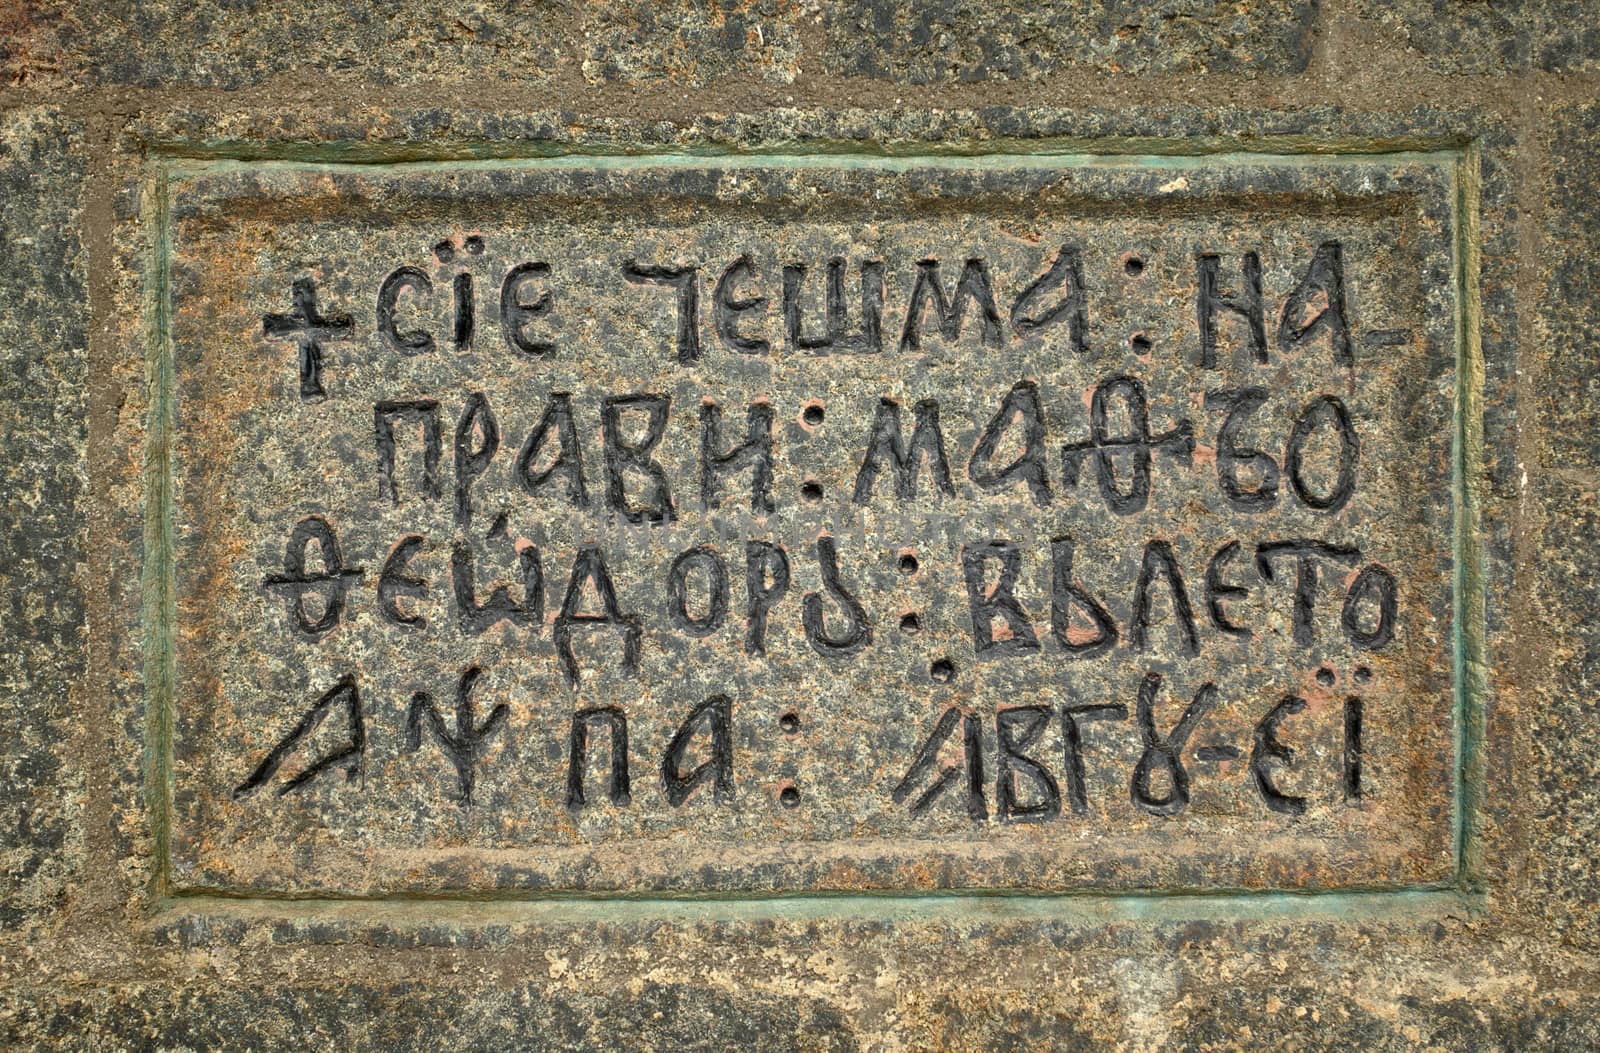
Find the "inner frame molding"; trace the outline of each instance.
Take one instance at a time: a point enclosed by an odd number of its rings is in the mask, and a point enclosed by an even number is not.
[[[994,154],[960,157],[626,155],[345,165],[289,161],[163,160],[152,171],[150,577],[151,786],[166,895],[325,899],[1008,895],[1341,895],[1457,889],[1466,881],[1481,570],[1467,482],[1478,462],[1472,187],[1463,150],[1362,154]],[[1359,577],[1373,564],[1397,577],[1397,651],[1360,647],[1319,607],[1308,653],[1285,583],[1306,560]],[[1276,589],[1247,660],[1225,650],[1199,590],[1218,549],[1236,539],[1261,590]],[[545,513],[513,464],[546,416],[559,436],[566,391],[590,504]],[[1129,789],[1148,754],[1140,698],[1164,741],[1209,685],[1218,689],[1193,726],[1228,726],[1194,768],[1189,799],[1172,815],[1172,778]],[[737,453],[764,402],[772,411],[771,509],[761,508],[746,458],[724,472],[735,507],[700,508],[706,398],[722,417],[714,454]],[[1353,492],[1331,513],[1340,473],[1286,481],[1287,440],[1338,426],[1327,396],[1339,397],[1362,448]],[[435,609],[394,608],[450,630],[433,642],[374,611],[381,568],[412,535]],[[1223,457],[1276,461],[1284,521],[1264,526],[1205,460],[1232,415],[1241,423]],[[782,548],[790,576],[757,665],[745,590],[751,542]],[[938,401],[952,494],[940,487],[932,451],[914,465],[923,496],[903,499],[885,399],[914,451],[919,406]],[[1327,244],[1339,244],[1353,371],[1323,321],[1292,341],[1288,382],[1276,338],[1327,302]],[[601,606],[567,611],[572,640],[639,618],[639,660],[555,637],[573,582]],[[1026,470],[1003,480],[1007,429],[1029,420],[1037,403],[1047,502]],[[1364,668],[1361,716],[1370,797],[1349,797],[1347,695]],[[347,621],[284,600],[310,574],[349,581]],[[1403,520],[1390,553],[1354,519],[1342,537],[1309,535],[1351,505],[1378,521]],[[1118,634],[1102,657],[1066,658],[1092,618],[1099,599]],[[1195,311],[1203,257],[1214,256],[1212,369]],[[631,781],[620,800],[603,742],[627,722]],[[1248,253],[1258,256],[1266,364],[1257,361],[1249,311]],[[698,260],[696,348],[686,348],[684,262]],[[1397,454],[1393,493],[1363,489],[1362,467]],[[721,560],[728,608],[704,636],[717,593],[692,609]],[[542,290],[584,323],[543,333]],[[1195,655],[1185,634],[1169,564],[1193,596]],[[491,414],[501,441],[461,494],[460,469],[482,455]],[[831,722],[871,729],[867,736],[799,747]],[[532,619],[526,552],[537,551],[544,608]],[[325,641],[345,641],[373,665],[317,657]],[[572,801],[575,727],[593,744]],[[1325,708],[1319,728],[1291,742],[1292,717]],[[877,348],[871,347],[872,263],[881,264]],[[1285,698],[1305,703],[1281,711],[1263,755],[1256,732]],[[1374,778],[1424,787],[1393,806]],[[1356,638],[1374,633],[1373,602],[1357,599]],[[1197,500],[1218,525],[1183,535]],[[1080,562],[1059,588],[1064,536]],[[1068,731],[1067,707],[1106,706]],[[509,546],[497,579],[487,571],[501,533]],[[460,273],[473,275],[465,341]],[[309,467],[299,433],[332,458]],[[1240,440],[1250,413],[1271,443]],[[1316,787],[1295,777],[1337,756]],[[351,861],[353,833],[382,843]],[[1358,378],[1373,352],[1401,356]],[[425,463],[435,411],[439,468]],[[514,726],[538,747],[511,753]],[[1074,282],[1087,308],[1079,341]],[[517,613],[492,606],[497,583]]]

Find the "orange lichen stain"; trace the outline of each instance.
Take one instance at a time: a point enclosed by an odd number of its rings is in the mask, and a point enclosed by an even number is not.
[[[901,866],[897,870],[897,875],[904,883],[905,887],[914,888],[931,888],[937,886],[937,875],[929,861],[919,860],[919,861]]]
[[[1098,631],[1082,625],[1068,623],[1066,634],[1069,643],[1076,646],[1093,642],[1099,639],[1100,635]]]
[[[876,887],[876,883],[866,874],[853,864],[842,862],[829,867],[819,878],[818,885],[823,888],[838,890],[858,890]]]
[[[807,420],[807,412],[812,409],[820,413],[826,410],[823,400],[813,398],[802,402],[798,416],[798,423],[803,430],[808,433],[814,433],[826,418],[819,419],[815,424]]]
[[[1297,329],[1302,329],[1324,313],[1329,308],[1329,298],[1326,290],[1318,289],[1302,306],[1300,318],[1288,320]],[[1284,311],[1289,307],[1286,303]]]
[[[999,229],[1005,234],[1031,244],[1039,244],[1043,239],[1042,231],[1034,228],[1022,228],[1002,223]]]

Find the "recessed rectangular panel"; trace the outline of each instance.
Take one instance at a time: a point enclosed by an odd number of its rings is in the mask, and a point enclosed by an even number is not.
[[[1457,724],[1453,675],[1453,485],[1458,305],[1453,157],[1394,155],[1348,158],[640,158],[379,166],[220,164],[174,170],[169,179],[171,498],[175,603],[170,868],[176,890],[276,895],[1406,887],[1454,876]]]

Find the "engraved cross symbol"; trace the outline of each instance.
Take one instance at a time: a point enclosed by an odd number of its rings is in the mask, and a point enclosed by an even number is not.
[[[292,288],[293,310],[286,314],[270,313],[263,316],[263,331],[268,336],[294,340],[297,346],[300,381],[300,396],[303,401],[318,401],[326,397],[322,382],[323,342],[336,339],[348,339],[353,323],[349,315],[337,314],[324,317],[318,313],[315,283],[311,277],[295,279]]]

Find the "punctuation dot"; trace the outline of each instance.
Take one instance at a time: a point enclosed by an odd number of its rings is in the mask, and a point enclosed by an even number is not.
[[[1148,354],[1152,348],[1152,341],[1148,336],[1142,333],[1138,333],[1133,335],[1130,339],[1130,344],[1131,348],[1135,354],[1142,355]]]
[[[1335,673],[1329,668],[1325,666],[1318,669],[1315,675],[1317,682],[1323,686],[1331,686],[1335,681]]]
[[[919,565],[917,558],[913,553],[903,553],[899,558],[898,563],[898,567],[901,572],[909,575],[917,572]]]
[[[918,615],[914,612],[905,612],[900,619],[900,628],[903,632],[914,634],[920,631],[920,620]]]
[[[1354,678],[1357,683],[1368,683],[1372,678],[1372,674],[1370,668],[1363,666],[1358,666],[1354,672]]]
[[[801,795],[797,788],[791,785],[785,787],[780,791],[779,798],[782,805],[787,808],[796,808],[800,803]]]
[[[1124,264],[1126,273],[1131,277],[1139,277],[1143,272],[1145,265],[1142,258],[1136,255],[1131,255],[1126,260]]]
[[[822,486],[814,480],[808,480],[801,485],[800,490],[802,498],[808,502],[817,502],[821,500],[824,492]]]
[[[800,720],[796,712],[790,711],[782,714],[779,720],[780,726],[783,731],[788,734],[794,734],[798,732],[800,727]]]
[[[807,426],[815,427],[821,424],[826,416],[822,405],[815,403],[806,405],[802,413],[802,419]]]
[[[466,238],[465,243],[465,247],[468,252],[473,255],[481,255],[485,249],[485,243],[481,236],[474,235]]]
[[[954,679],[955,671],[955,663],[948,658],[940,658],[930,663],[930,675],[933,680],[940,683],[947,683]]]
[[[448,241],[442,241],[434,246],[433,252],[437,259],[442,263],[448,263],[453,259],[455,254],[453,245]]]

